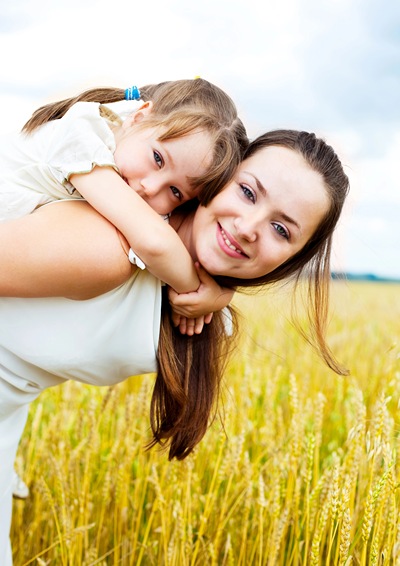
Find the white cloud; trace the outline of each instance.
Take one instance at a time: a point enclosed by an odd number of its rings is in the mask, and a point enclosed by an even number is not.
[[[112,5],[104,0],[37,0],[34,11],[28,0],[17,0],[0,6],[0,49],[3,55],[0,97],[0,131],[21,127],[36,106],[96,85],[124,86],[201,75],[226,89],[233,97],[252,137],[272,127],[290,127],[311,130],[324,137],[337,149],[351,178],[352,191],[339,233],[347,268],[369,262],[372,271],[381,269],[380,256],[387,247],[384,227],[388,216],[399,203],[398,158],[400,151],[400,112],[397,105],[400,95],[400,54],[398,30],[400,7],[393,2],[376,3],[372,0],[338,0],[322,3],[317,0],[284,0],[280,2],[260,0],[207,0],[191,4],[182,0],[154,0],[151,4],[117,0]],[[392,223],[390,229],[400,242],[399,228]],[[376,239],[363,245],[365,233]],[[374,215],[367,207],[374,204]]]
[[[400,153],[400,132],[391,137],[391,144],[383,155],[372,157],[354,159],[353,178],[354,190],[357,200],[361,203],[376,203],[379,207],[379,204],[384,203],[388,205],[400,205],[400,183],[398,161]]]

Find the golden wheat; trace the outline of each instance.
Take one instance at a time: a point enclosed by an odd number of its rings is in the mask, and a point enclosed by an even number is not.
[[[225,375],[224,428],[216,421],[192,456],[183,462],[168,462],[165,453],[158,450],[144,451],[149,437],[148,407],[153,376],[134,377],[114,388],[95,388],[72,383],[45,392],[33,405],[16,464],[31,488],[31,497],[25,501],[15,501],[12,532],[15,566],[40,565],[74,566],[145,565],[186,566],[205,565],[270,566],[400,564],[399,479],[399,410],[400,390],[399,353],[399,285],[335,282],[330,342],[337,355],[351,369],[351,377],[338,377],[326,368],[287,320],[288,288],[255,297],[238,297],[237,303],[246,313],[240,346]]]

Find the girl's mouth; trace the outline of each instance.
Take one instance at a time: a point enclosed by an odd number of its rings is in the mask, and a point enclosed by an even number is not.
[[[235,258],[241,257],[242,258],[248,258],[247,254],[241,249],[239,245],[232,237],[229,233],[225,231],[219,223],[217,223],[217,239],[220,246],[223,251],[228,255]]]

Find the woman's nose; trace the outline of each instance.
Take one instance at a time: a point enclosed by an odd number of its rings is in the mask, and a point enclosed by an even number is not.
[[[238,236],[249,242],[254,242],[257,238],[257,223],[255,219],[251,218],[251,214],[246,216],[242,216],[234,220],[234,225]]]

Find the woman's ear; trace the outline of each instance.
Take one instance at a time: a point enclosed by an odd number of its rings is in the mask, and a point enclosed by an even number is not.
[[[146,101],[134,112],[123,121],[122,127],[126,129],[133,125],[133,124],[137,123],[141,121],[150,114],[153,110],[153,101]]]

